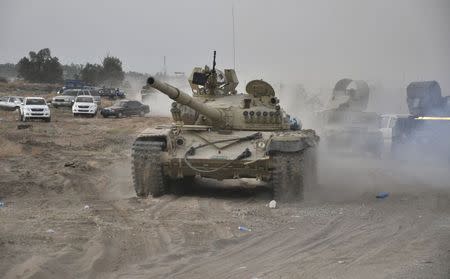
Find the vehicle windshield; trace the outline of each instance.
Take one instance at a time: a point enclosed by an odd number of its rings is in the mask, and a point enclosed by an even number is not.
[[[26,101],[26,105],[46,105],[46,103],[44,99],[27,99]]]
[[[76,100],[76,102],[82,102],[89,103],[93,103],[93,101],[92,97],[78,97]]]
[[[68,91],[64,91],[62,95],[69,96],[77,96],[78,91],[70,90],[66,90]]]

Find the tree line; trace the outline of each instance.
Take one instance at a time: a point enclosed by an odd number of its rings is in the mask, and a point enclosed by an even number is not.
[[[50,49],[44,48],[37,52],[33,51],[29,52],[28,56],[22,58],[16,65],[12,64],[4,64],[0,65],[0,73],[4,74],[9,77],[16,76],[23,79],[28,82],[39,83],[60,83],[65,79],[80,79],[90,85],[97,86],[102,85],[114,87],[120,86],[124,80],[125,74],[122,67],[122,63],[120,59],[116,57],[107,55],[103,60],[101,64],[96,64],[86,63],[85,65],[79,64],[62,65],[57,57],[52,56]]]

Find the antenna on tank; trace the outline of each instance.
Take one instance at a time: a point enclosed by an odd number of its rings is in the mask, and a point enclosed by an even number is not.
[[[213,55],[213,63],[212,72],[214,73],[215,72],[216,62],[216,50],[214,50]]]

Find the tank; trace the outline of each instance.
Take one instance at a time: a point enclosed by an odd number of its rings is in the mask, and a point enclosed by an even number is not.
[[[382,156],[383,146],[383,138],[380,126],[381,116],[373,112],[366,112],[370,92],[368,84],[364,81],[344,78],[337,82],[335,86],[327,109],[318,113],[318,125],[320,128],[320,134],[324,142],[323,144],[327,152],[351,154],[354,155],[371,155],[377,157]]]
[[[450,163],[450,96],[442,96],[440,85],[437,81],[419,81],[417,82],[411,82],[406,89],[406,100],[410,114],[411,115],[398,118],[392,130],[392,147],[391,152],[396,158],[429,163],[438,162]]]
[[[274,199],[283,201],[303,199],[304,190],[316,184],[316,147],[320,139],[313,130],[302,130],[299,124],[282,109],[271,85],[263,80],[255,80],[248,83],[244,94],[237,92],[238,80],[234,69],[216,70],[214,51],[214,60],[212,68],[207,66],[194,68],[188,79],[192,92],[192,96],[169,84],[152,77],[148,77],[148,85],[166,95],[174,101],[171,108],[173,123],[145,129],[136,139],[132,148],[132,165],[134,184],[137,196],[144,197],[150,195],[156,197],[169,193],[181,194],[191,187],[195,178],[210,178],[220,180],[246,178],[254,178],[263,182],[272,189]]]

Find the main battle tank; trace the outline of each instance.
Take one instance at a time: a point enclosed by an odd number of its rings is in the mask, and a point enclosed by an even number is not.
[[[248,83],[246,87],[247,94],[238,94],[236,88],[239,83],[234,69],[215,70],[215,51],[212,69],[207,66],[194,69],[188,80],[193,92],[193,97],[170,85],[152,77],[148,78],[148,85],[160,91],[173,100],[171,111],[174,123],[144,130],[137,138],[133,145],[132,156],[134,186],[138,196],[145,197],[150,194],[155,197],[174,191],[181,192],[191,186],[195,177],[202,177],[220,180],[226,179],[253,178],[266,182],[273,190],[274,198],[278,200],[303,199],[303,188],[313,186],[316,181],[316,165],[315,148],[319,140],[313,130],[301,130],[297,122],[283,111],[271,85],[261,80],[255,80]]]
[[[365,111],[367,107],[369,99],[369,86],[365,81],[348,79],[342,79],[337,82],[333,91],[332,96],[327,109],[318,113],[318,126],[321,127],[320,133],[322,138],[324,138],[324,145],[329,152],[341,152],[352,154],[364,154],[368,153],[377,157],[381,155],[383,147],[383,140],[382,133],[379,131],[381,118],[377,113]]]
[[[442,96],[441,88],[437,81],[421,81],[417,82],[411,82],[406,89],[406,99],[410,115],[406,117],[398,117],[392,130],[392,152],[395,157],[411,161],[415,160],[423,163],[438,162],[436,163],[450,162],[450,96]]]

